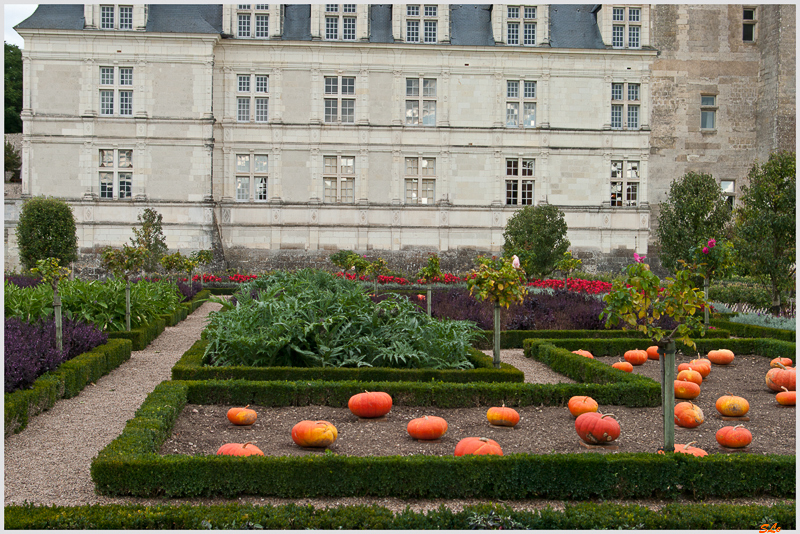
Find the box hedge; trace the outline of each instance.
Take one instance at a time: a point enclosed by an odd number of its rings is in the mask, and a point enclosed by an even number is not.
[[[614,338],[637,339],[647,340],[644,334],[636,330],[628,330],[611,329],[607,330],[517,330],[501,331],[501,349],[522,348],[524,340],[531,338],[559,339],[563,338],[578,339],[592,339],[597,338],[601,339]],[[493,348],[493,330],[483,331],[483,337],[476,342],[475,347],[484,350]],[[705,339],[728,338],[730,333],[726,330],[717,329],[705,331]]]
[[[727,330],[732,334],[738,337],[759,338],[768,338],[796,343],[796,332],[791,330],[786,330],[734,322],[722,319],[712,319],[710,323],[718,328]]]

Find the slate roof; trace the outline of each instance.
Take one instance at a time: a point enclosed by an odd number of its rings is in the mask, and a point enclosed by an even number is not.
[[[145,31],[150,32],[173,33],[191,33],[220,34],[222,30],[222,5],[204,4],[195,5],[177,4],[149,4],[147,21]]]
[[[287,4],[284,8],[284,14],[282,40],[291,40],[312,41],[310,30],[310,18],[311,8],[310,4],[305,4],[301,5],[295,4]]]
[[[550,48],[599,49],[607,48],[602,39],[596,18],[597,5],[550,5]]]
[[[40,4],[31,16],[21,22],[14,27],[16,29],[49,29],[72,30],[82,30],[84,27],[84,5],[80,4],[73,5],[69,4]]]
[[[386,43],[394,43],[394,39],[392,33],[392,5],[388,4],[376,5],[370,5],[370,23],[371,33],[369,39],[370,42]]]
[[[491,46],[495,44],[492,31],[491,20],[492,4],[483,5],[475,4],[464,4],[462,5],[451,5],[450,16],[450,42],[454,45],[460,45]]]

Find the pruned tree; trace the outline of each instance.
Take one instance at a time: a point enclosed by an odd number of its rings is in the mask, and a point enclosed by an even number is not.
[[[570,245],[567,235],[567,225],[564,218],[564,213],[555,206],[551,205],[540,205],[538,206],[527,206],[516,212],[508,221],[503,236],[505,241],[503,246],[504,256],[511,258],[512,254],[518,256],[522,268],[529,278],[544,278],[555,270],[557,263],[562,260]]]

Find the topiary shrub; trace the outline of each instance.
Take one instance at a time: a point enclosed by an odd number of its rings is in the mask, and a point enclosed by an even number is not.
[[[23,204],[16,230],[19,248],[20,260],[22,264],[27,270],[36,266],[36,262],[50,257],[57,258],[60,266],[66,266],[77,259],[77,238],[75,221],[71,207],[63,201],[53,198],[35,197],[28,200]]]
[[[562,260],[570,245],[567,235],[567,225],[564,218],[564,213],[552,205],[540,205],[538,206],[526,206],[514,214],[507,223],[503,236],[505,241],[503,248],[504,256],[509,257],[516,254],[528,278],[544,278],[554,271],[557,263]]]

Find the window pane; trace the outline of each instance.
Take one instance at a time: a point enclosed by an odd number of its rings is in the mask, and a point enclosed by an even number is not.
[[[536,98],[536,81],[524,81],[524,98]]]
[[[630,26],[629,31],[628,46],[631,48],[640,48],[640,26]]]
[[[424,9],[424,15],[427,17],[436,17],[437,15],[437,6],[433,5],[434,6],[425,6]]]
[[[256,21],[255,26],[255,37],[260,38],[268,38],[269,16],[267,15],[256,15],[255,17]]]
[[[132,86],[133,84],[132,78],[133,68],[119,68],[120,78],[120,85]]]
[[[114,150],[104,150],[100,149],[100,167],[114,167]]]
[[[612,46],[615,48],[622,48],[624,45],[624,26],[618,25],[614,25],[612,29]]]
[[[422,158],[422,176],[435,176],[436,172],[436,162],[435,158]]]
[[[515,98],[519,97],[519,81],[507,81],[507,98]]]
[[[406,101],[406,124],[419,124],[419,102],[415,100],[413,101]]]
[[[255,155],[254,159],[255,167],[254,173],[264,173],[268,172],[268,155]]]
[[[506,180],[506,205],[517,205],[518,201],[518,182],[515,180]]]
[[[269,77],[265,75],[256,75],[256,82],[255,91],[259,93],[267,93],[269,90]]]
[[[519,45],[519,23],[507,23],[507,45]]]
[[[343,4],[343,12],[346,13],[355,13],[356,11],[356,4]]]
[[[335,203],[337,200],[337,182],[335,178],[324,178],[324,202],[329,203]]]
[[[626,193],[625,206],[638,206],[638,183],[628,183],[626,187]]]
[[[238,14],[238,37],[250,37],[250,14]]]
[[[250,118],[250,99],[246,97],[244,98],[237,98],[237,120],[240,122],[249,122]]]
[[[622,128],[622,110],[623,106],[619,105],[612,105],[611,116],[611,128]]]
[[[419,16],[420,12],[419,9],[419,5],[408,5],[407,8],[407,16]]]
[[[507,18],[511,19],[515,19],[519,18],[519,7],[517,6],[509,6],[507,10]]]
[[[131,198],[132,184],[132,173],[119,173],[119,198]]]
[[[332,40],[338,39],[338,17],[326,17],[326,39]]]
[[[407,21],[406,41],[414,43],[419,42],[419,21]]]
[[[530,159],[523,159],[522,162],[521,176],[534,176],[534,161],[536,160]]]
[[[419,96],[419,79],[414,78],[410,78],[406,80],[406,96],[411,97],[415,96]]]
[[[114,29],[114,6],[101,6],[101,29]]]
[[[237,88],[238,92],[250,92],[250,75],[238,75],[238,84]]]
[[[702,95],[701,98],[701,105],[704,106],[715,106],[716,104],[716,97],[713,95]]]
[[[100,67],[100,84],[105,85],[113,85],[114,81],[114,67]]]
[[[417,203],[417,196],[418,194],[417,189],[418,183],[418,179],[405,179],[405,202],[410,204]]]
[[[423,79],[423,97],[436,97],[437,87],[437,79]]]
[[[420,203],[428,205],[433,205],[435,200],[435,180],[430,179],[422,180],[422,189],[420,197]]]
[[[508,102],[506,112],[506,127],[515,127],[519,126],[519,103],[513,102]]]
[[[269,5],[267,4],[256,4],[255,6],[255,10],[261,11],[265,11],[269,9]]]
[[[405,174],[411,176],[415,176],[419,174],[418,169],[418,158],[405,158],[405,168],[406,166]]]
[[[611,161],[611,177],[612,179],[616,178],[621,179],[622,177],[622,161]]]
[[[336,122],[338,118],[338,99],[325,99],[324,104],[324,109],[325,117],[324,119],[326,123]]]
[[[343,17],[343,27],[342,36],[343,40],[356,40],[356,18],[352,17]]]
[[[355,123],[354,116],[355,100],[349,99],[343,99],[341,102],[341,121],[344,123]]]
[[[629,105],[628,108],[628,114],[627,127],[631,129],[635,129],[639,127],[639,106]]]
[[[535,19],[536,17],[536,7],[525,7],[524,10],[524,18],[527,19]]]
[[[119,150],[118,155],[118,168],[132,168],[132,150]],[[114,151],[107,151],[112,153]]]
[[[255,185],[256,189],[255,194],[255,199],[261,201],[268,200],[267,189],[267,177],[256,177],[255,180]]]
[[[255,98],[255,122],[268,122],[268,98]]]
[[[326,4],[326,12],[334,12],[332,13],[338,12],[338,4]]]
[[[743,19],[746,20],[753,20],[755,19],[754,15],[755,9],[745,8],[743,10]]]
[[[427,100],[423,102],[423,126],[436,126],[436,101],[427,101]]]
[[[528,128],[532,128],[536,126],[536,103],[528,102],[524,102],[524,118],[523,116],[524,123],[524,127]]]
[[[132,29],[132,14],[133,8],[130,6],[120,6],[120,29]]]
[[[639,101],[639,88],[640,88],[639,84],[628,84],[628,100],[633,101]]]
[[[611,193],[610,198],[612,207],[617,207],[622,206],[622,182],[611,182]]]
[[[753,42],[754,40],[755,28],[755,24],[743,24],[743,42]]]
[[[236,173],[242,173],[240,172],[249,173],[250,171],[250,155],[244,154],[237,154],[236,158]]]
[[[701,111],[701,128],[706,129],[715,129],[715,111]]]
[[[612,100],[622,100],[623,90],[623,84],[614,83],[613,85],[612,83]]]
[[[632,22],[639,22],[640,20],[640,11],[642,11],[638,8],[629,8],[629,21]]]
[[[639,180],[639,162],[628,162],[627,171],[627,180]]]
[[[114,112],[114,91],[100,91],[101,108],[100,111],[101,115],[112,115]]]
[[[341,95],[355,95],[355,77],[342,77],[341,84]]]
[[[612,15],[612,20],[615,21],[623,21],[624,19],[624,8],[613,8]]]
[[[100,175],[100,198],[105,198],[109,199],[113,198],[113,173],[101,172]]]
[[[338,94],[338,77],[324,77],[325,87],[325,94]]]
[[[132,115],[132,99],[133,91],[120,91],[120,115]]]
[[[354,203],[354,179],[352,178],[341,179],[341,203]]]
[[[437,21],[424,21],[424,43],[436,43],[437,39]]]
[[[724,193],[733,194],[735,191],[735,182],[733,181],[721,181],[720,184],[721,188]]]
[[[507,159],[506,162],[507,169],[506,170],[506,176],[519,176],[519,167],[518,160],[514,159]]]
[[[534,181],[530,180],[523,180],[522,183],[520,202],[521,205],[533,205],[534,191]]]
[[[249,184],[249,177],[237,177],[236,196],[237,200],[241,201],[244,200],[249,200],[249,193],[250,189]]]
[[[523,44],[528,46],[535,45],[536,39],[536,23],[524,23],[524,37]]]
[[[334,156],[324,157],[324,172],[327,174],[337,173],[338,171],[337,158]]]
[[[355,174],[355,157],[341,157],[341,174]]]

